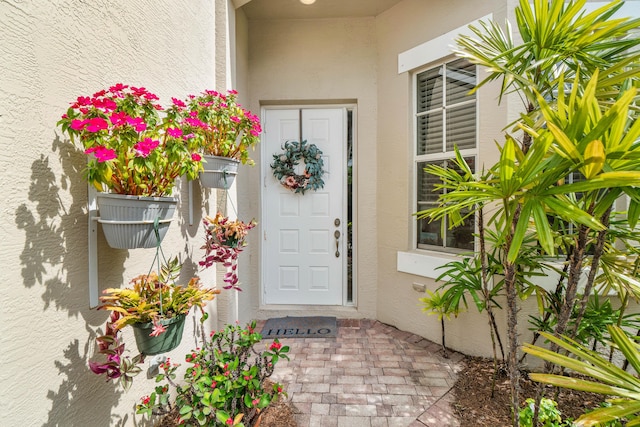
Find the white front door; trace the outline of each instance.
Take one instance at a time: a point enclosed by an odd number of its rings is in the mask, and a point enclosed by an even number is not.
[[[345,201],[346,147],[346,109],[264,109],[263,124],[264,132],[261,142],[263,153],[263,216],[262,221],[263,239],[263,280],[264,304],[273,304],[342,305],[346,275],[346,205]],[[324,188],[296,194],[280,184],[273,175],[270,165],[274,154],[283,153],[282,145],[287,141],[301,141],[316,145],[323,152],[324,170]],[[300,164],[300,173],[304,172],[304,164]]]

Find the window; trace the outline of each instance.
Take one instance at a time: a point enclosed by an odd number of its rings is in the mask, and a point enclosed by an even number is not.
[[[477,108],[475,94],[467,95],[476,86],[476,66],[464,59],[459,59],[419,72],[415,76],[415,121],[416,137],[415,151],[417,212],[436,206],[439,193],[434,186],[440,182],[438,178],[425,172],[424,169],[428,164],[453,165],[451,161],[454,157],[454,146],[458,148],[470,166],[474,171],[477,152]],[[463,224],[449,231],[446,217],[443,225],[441,221],[430,222],[426,219],[418,220],[416,238],[417,248],[448,250],[473,250],[475,222],[471,217]]]

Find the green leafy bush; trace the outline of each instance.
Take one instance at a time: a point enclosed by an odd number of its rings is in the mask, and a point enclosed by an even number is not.
[[[572,425],[569,420],[563,421],[561,416],[561,412],[557,407],[557,403],[551,399],[543,398],[541,401],[538,416],[538,425],[544,427],[569,427]],[[535,400],[529,397],[526,401],[526,405],[519,413],[519,421],[521,427],[534,427],[533,421],[535,406]]]
[[[180,423],[189,426],[226,426],[249,427],[254,425],[262,411],[283,393],[282,385],[275,383],[270,387],[266,387],[265,380],[272,375],[276,364],[281,358],[288,359],[287,353],[290,348],[281,345],[277,339],[272,342],[264,352],[257,352],[253,346],[262,340],[261,335],[254,330],[256,325],[253,321],[244,328],[237,325],[227,325],[223,330],[212,332],[201,348],[197,348],[186,355],[185,360],[189,365],[185,372],[183,385],[178,385],[174,382],[178,365],[168,360],[160,366],[161,371],[156,378],[156,382],[167,382],[156,387],[154,392],[142,398],[141,403],[137,405],[137,413],[149,415],[170,413],[176,407],[180,415]],[[175,387],[177,395],[173,404],[169,395],[170,385]]]

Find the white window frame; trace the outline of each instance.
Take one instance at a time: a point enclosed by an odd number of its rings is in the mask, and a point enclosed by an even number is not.
[[[478,27],[481,21],[488,21],[493,20],[493,14],[488,14],[440,36],[398,54],[398,74],[410,72],[419,68],[426,68],[431,64],[437,64],[453,57],[450,46],[455,45],[455,39],[461,35],[474,35],[469,29],[470,25]],[[397,251],[397,271],[434,279],[442,273],[437,268],[453,260],[457,259],[459,255],[444,252],[421,249],[416,249],[417,221],[411,216],[413,225],[411,232],[411,244],[408,251]],[[411,205],[413,207],[417,206],[415,182],[411,186],[413,194]],[[415,181],[416,174],[415,167],[416,162],[413,162],[412,180]],[[410,143],[416,148],[415,132]],[[477,100],[477,112],[481,110],[481,103]],[[411,107],[412,118],[416,107]],[[479,165],[479,158],[476,154],[476,161]],[[415,90],[410,97],[415,97]]]
[[[445,66],[460,59],[454,56],[450,56],[440,61],[421,68],[412,73],[412,113],[413,135],[412,141],[413,147],[413,181],[412,190],[413,198],[412,213],[422,209],[418,207],[418,175],[419,171],[418,164],[424,162],[432,162],[455,159],[455,151],[447,151],[447,132],[446,73],[443,77],[443,123],[442,152],[427,154],[418,154],[418,116],[424,116],[438,108],[422,112],[417,112],[418,90],[417,76],[423,72]],[[445,232],[442,236],[443,245],[418,244],[419,220],[413,222],[412,239],[412,248],[419,251],[423,250],[459,254],[475,250],[476,244],[475,237],[472,249],[465,249],[446,247],[447,234],[449,227],[445,227]],[[476,168],[478,163],[478,153],[479,117],[478,96],[455,104],[457,106],[474,104],[476,117],[475,126],[475,148],[459,150],[463,158],[473,157]],[[475,76],[477,86],[478,80],[477,65]],[[474,220],[474,234],[476,231],[477,225]],[[447,216],[443,221],[449,221]]]

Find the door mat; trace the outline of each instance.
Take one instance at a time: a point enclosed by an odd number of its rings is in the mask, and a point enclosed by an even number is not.
[[[335,338],[337,331],[337,323],[335,317],[327,317],[317,316],[315,317],[288,317],[268,319],[262,329],[261,333],[263,338]]]

